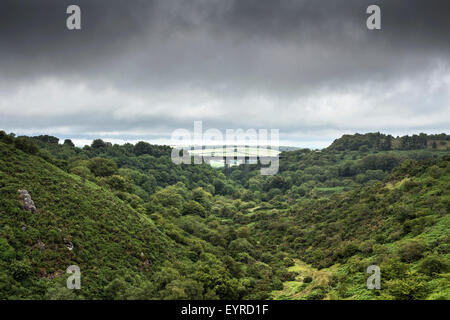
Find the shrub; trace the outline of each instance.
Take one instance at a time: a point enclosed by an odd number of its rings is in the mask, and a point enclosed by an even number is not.
[[[30,277],[33,269],[29,261],[23,260],[17,261],[19,260],[16,260],[11,263],[10,268],[14,279],[18,280],[22,280],[26,279]]]
[[[154,202],[159,203],[164,206],[169,207],[167,206],[172,206],[176,208],[181,209],[183,205],[183,198],[180,194],[176,193],[174,189],[172,188],[166,188],[156,192],[153,196]]]
[[[390,259],[383,261],[380,265],[381,272],[382,274],[382,279],[386,280],[399,279],[404,278],[406,275],[408,269],[408,265],[402,262],[397,259]]]
[[[311,291],[312,292],[305,297],[309,300],[322,300],[325,298],[326,294],[325,288],[319,287]]]
[[[406,242],[402,245],[400,247],[398,251],[400,257],[403,262],[413,262],[418,260],[422,258],[424,250],[425,250],[425,245],[421,242],[415,240],[411,240],[407,242]]]
[[[39,151],[38,147],[31,141],[30,142],[27,138],[21,137],[15,139],[14,142],[15,147],[29,154],[36,155]]]
[[[197,202],[193,200],[189,200],[191,201],[186,202],[183,207],[183,214],[188,215],[192,214],[193,215],[198,215],[204,217],[206,216],[206,211],[204,207],[200,204]]]
[[[75,147],[75,146],[71,139],[65,139],[63,144],[67,146],[74,147]]]
[[[7,134],[3,131],[0,131],[0,140],[4,142],[9,144],[13,142],[13,136]]]
[[[253,252],[254,248],[252,244],[245,239],[241,238],[238,238],[238,239],[231,241],[230,246],[229,244],[229,249],[231,252],[236,254],[242,252]]]
[[[129,180],[121,176],[117,175],[112,175],[112,176],[104,178],[103,179],[106,184],[111,188],[114,190],[120,191],[127,192],[131,193],[133,189],[132,185]]]
[[[242,226],[238,228],[236,232],[238,237],[241,238],[248,238],[250,235],[250,229],[246,226]]]
[[[10,246],[7,240],[3,238],[1,238],[0,241],[0,261],[10,261],[15,258],[15,252],[14,248]]]
[[[95,176],[105,177],[114,175],[118,170],[116,163],[112,160],[98,157],[90,160],[89,159],[88,167]]]
[[[349,243],[351,244],[346,245],[343,250],[342,255],[345,258],[351,257],[359,252],[359,249],[357,245],[353,243]]]
[[[95,149],[102,148],[106,147],[107,144],[102,140],[100,139],[96,139],[92,141],[91,147]]]
[[[297,272],[288,271],[282,274],[282,280],[285,281],[294,281],[296,280]]]
[[[422,273],[431,276],[435,274],[444,273],[448,271],[449,269],[449,265],[448,263],[443,257],[435,255],[430,255],[425,258],[420,262],[418,270]]]
[[[284,266],[287,267],[287,268],[295,265],[295,261],[291,258],[287,257],[283,260],[284,262]]]
[[[386,287],[382,293],[382,299],[405,300],[417,300],[424,299],[428,295],[429,291],[426,280],[421,276],[414,276],[410,274],[404,279],[397,279],[386,282]]]
[[[86,179],[93,176],[89,168],[82,166],[78,166],[71,169],[70,168],[70,173],[74,174]]]

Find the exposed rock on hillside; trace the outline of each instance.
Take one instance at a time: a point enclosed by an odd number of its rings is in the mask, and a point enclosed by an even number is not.
[[[34,213],[36,212],[36,208],[34,202],[31,197],[28,191],[24,189],[20,189],[18,190],[20,199],[23,203],[23,209],[27,211],[32,211],[30,212]]]
[[[63,238],[64,245],[66,246],[68,250],[72,251],[74,246],[72,242],[65,238]]]

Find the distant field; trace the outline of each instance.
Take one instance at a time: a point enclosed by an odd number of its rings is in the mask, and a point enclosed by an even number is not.
[[[277,300],[298,300],[311,299],[314,294],[322,287],[327,286],[332,273],[330,270],[318,270],[314,268],[302,261],[295,259],[295,265],[288,268],[288,271],[297,273],[297,275],[294,281],[285,281],[283,284],[283,290],[279,290],[271,292],[272,299]],[[320,298],[323,299],[329,299],[328,295]],[[309,277],[310,281],[305,280]]]
[[[277,157],[281,151],[267,148],[250,147],[224,148],[216,147],[218,148],[213,148],[193,150],[188,150],[191,155],[205,156],[224,157]]]
[[[189,150],[189,154],[193,156],[201,156],[207,158],[214,157],[211,159],[206,160],[212,167],[217,168],[223,167],[225,164],[225,158],[230,158],[232,159],[228,164],[232,166],[236,166],[245,163],[244,158],[250,158],[247,163],[256,163],[258,157],[277,157],[280,153],[280,151],[272,149],[267,148],[251,147],[244,147],[214,147],[206,149]]]

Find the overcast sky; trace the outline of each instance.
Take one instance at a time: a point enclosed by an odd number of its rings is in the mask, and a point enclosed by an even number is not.
[[[79,145],[98,137],[114,142],[146,140],[155,143],[168,143],[172,131],[178,128],[193,130],[193,120],[202,120],[204,128],[230,129],[253,128],[280,129],[281,144],[310,147],[324,147],[344,133],[382,132],[397,135],[425,132],[436,133],[450,132],[450,0],[371,1],[361,0],[330,1],[312,0],[131,0],[127,1],[101,0],[2,0],[0,14],[0,130],[30,135],[49,134],[64,138],[73,138]],[[82,9],[82,31],[69,31],[66,27],[66,7],[77,3]],[[378,4],[382,11],[382,30],[371,31],[366,28],[366,8],[371,4]]]

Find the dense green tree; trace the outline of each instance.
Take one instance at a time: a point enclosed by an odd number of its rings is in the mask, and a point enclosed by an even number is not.
[[[424,250],[425,252],[425,245],[420,241],[413,240],[409,240],[401,245],[398,251],[399,254],[403,262],[411,262],[419,260],[423,255]]]
[[[196,201],[192,200],[190,200],[186,202],[183,207],[183,214],[188,215],[198,215],[204,217],[206,217],[207,212],[206,211],[206,210],[201,204]]]
[[[63,144],[70,147],[75,147],[75,146],[71,139],[65,139]]]
[[[20,137],[0,131],[0,223],[0,299],[267,299],[279,297],[308,299],[339,298],[366,299],[433,299],[450,297],[447,276],[449,239],[442,231],[447,229],[449,158],[443,150],[432,150],[430,140],[448,143],[447,136],[411,136],[403,147],[399,139],[377,133],[344,137],[332,147],[320,151],[303,149],[281,153],[279,174],[272,176],[260,176],[259,165],[234,166],[218,169],[206,165],[176,165],[171,162],[169,147],[145,143],[117,145],[102,141],[82,148],[54,143],[53,139]],[[75,262],[83,271],[82,291],[65,292],[62,275],[67,266]],[[380,265],[383,291],[365,289],[366,267],[372,264]],[[24,211],[16,193],[20,187],[29,190],[38,209],[37,215]],[[291,293],[285,281],[295,281],[298,286]],[[29,141],[36,145],[35,153],[27,152]]]
[[[108,145],[101,139],[96,139],[91,143],[91,147],[95,149],[104,148]]]
[[[440,256],[435,255],[431,255],[426,257],[420,262],[419,267],[419,271],[429,276],[432,276],[436,274],[448,272],[450,268],[449,263],[445,258]]]
[[[101,177],[107,177],[116,174],[118,170],[116,163],[113,161],[114,160],[97,157],[96,158],[90,159],[88,163],[88,167],[92,173],[96,176]]]

